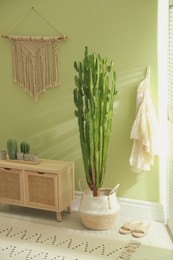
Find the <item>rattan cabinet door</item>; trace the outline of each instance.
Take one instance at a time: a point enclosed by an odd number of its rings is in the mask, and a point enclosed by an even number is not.
[[[14,204],[19,205],[24,203],[23,184],[23,171],[15,169],[1,168],[0,169],[0,201],[1,203]]]
[[[56,211],[58,208],[58,198],[57,200],[58,195],[57,180],[57,175],[52,174],[44,173],[33,172],[25,171],[25,184],[26,206],[43,209],[52,210]]]

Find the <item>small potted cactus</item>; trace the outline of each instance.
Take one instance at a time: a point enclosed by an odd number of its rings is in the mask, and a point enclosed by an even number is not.
[[[7,150],[9,159],[13,160],[17,159],[18,147],[17,142],[15,138],[9,138],[7,141]]]
[[[20,150],[22,155],[23,153],[23,156],[24,160],[29,161],[31,156],[30,157],[29,151],[30,153],[30,147],[29,143],[25,142],[27,141],[22,141],[20,145]]]
[[[118,185],[115,190],[109,189],[102,189],[106,169],[107,153],[111,130],[113,113],[113,108],[114,98],[117,93],[116,88],[116,74],[113,70],[113,62],[108,63],[107,58],[102,58],[100,54],[88,54],[88,48],[85,47],[84,59],[80,62],[74,62],[74,67],[77,72],[74,79],[76,86],[73,93],[74,94],[75,116],[77,117],[80,137],[80,142],[85,173],[86,180],[89,190],[83,193],[83,198],[79,210],[80,214],[83,218],[82,221],[85,226],[90,229],[96,229],[98,230],[111,228],[114,223],[116,213],[120,209],[115,197],[115,202],[113,202],[114,213],[108,210],[109,217],[105,217],[108,224],[104,224],[104,220],[100,222],[100,214],[102,210],[97,214],[91,217],[91,221],[89,214],[85,209],[84,201],[87,200],[87,208],[89,204],[88,200],[91,200],[93,196],[95,205],[99,206],[105,203],[99,200],[105,198],[107,208],[107,200],[112,201],[109,197],[110,195],[115,196],[115,191]],[[92,206],[88,211],[93,212],[93,206]],[[102,212],[104,216],[107,214]]]

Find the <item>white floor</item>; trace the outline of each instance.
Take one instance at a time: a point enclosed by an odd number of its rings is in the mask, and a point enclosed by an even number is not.
[[[40,223],[53,226],[69,228],[77,230],[85,230],[88,234],[96,236],[101,236],[105,238],[115,238],[125,241],[131,239],[135,239],[130,235],[123,235],[119,234],[118,230],[120,226],[130,219],[126,216],[122,216],[120,212],[116,222],[115,227],[109,230],[103,231],[94,231],[85,229],[81,222],[79,218],[78,212],[74,204],[73,207],[73,212],[69,215],[65,210],[62,214],[62,222],[57,222],[55,213],[53,212],[43,210],[33,209],[18,206],[4,205],[0,205],[0,216],[14,218],[19,220],[23,220],[36,223]],[[150,221],[150,226],[149,233],[145,237],[135,240],[142,242],[143,245],[152,246],[157,248],[173,249],[173,244],[171,238],[167,229],[166,225],[158,222]]]

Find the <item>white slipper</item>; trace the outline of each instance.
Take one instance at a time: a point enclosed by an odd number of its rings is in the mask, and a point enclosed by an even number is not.
[[[119,229],[119,233],[123,235],[126,235],[132,232],[133,232],[134,228],[138,225],[142,224],[143,223],[139,220],[133,220],[131,221],[125,222]]]
[[[150,223],[146,222],[141,222],[141,223],[135,226],[132,232],[132,236],[136,238],[140,238],[148,234],[149,229],[150,225]]]

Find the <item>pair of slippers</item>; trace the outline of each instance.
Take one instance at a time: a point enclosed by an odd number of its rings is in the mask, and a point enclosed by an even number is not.
[[[129,221],[122,225],[119,230],[119,233],[123,235],[126,235],[131,233],[132,236],[136,238],[140,238],[148,234],[150,224],[147,222],[146,222],[139,220],[135,220],[133,221]]]

